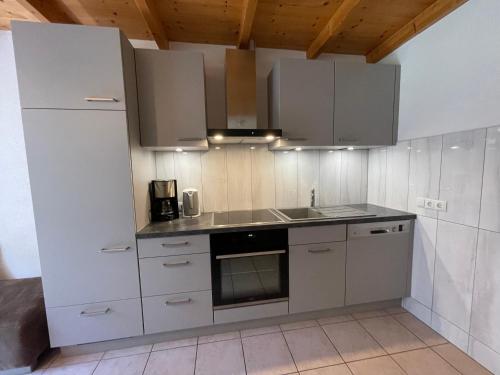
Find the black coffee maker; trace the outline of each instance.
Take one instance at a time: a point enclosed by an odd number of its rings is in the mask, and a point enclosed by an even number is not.
[[[170,221],[179,218],[178,200],[177,193],[177,184],[176,180],[170,180],[166,181],[160,180],[154,180],[149,184],[151,211],[151,221]]]

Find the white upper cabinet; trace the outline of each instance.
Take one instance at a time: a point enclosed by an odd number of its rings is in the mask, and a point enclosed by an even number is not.
[[[333,120],[334,98],[334,64],[330,61],[295,59],[280,59],[276,64],[268,77],[269,99],[269,127],[283,130],[283,138],[277,141],[272,147],[276,148],[300,146],[333,146]]]
[[[334,131],[334,145],[339,146],[366,146],[389,145],[395,144],[397,140],[399,97],[399,85],[400,67],[394,65],[368,64],[341,62],[335,62],[335,98],[333,127]]]
[[[206,124],[205,83],[203,54],[193,52],[165,51],[142,49],[135,49],[139,105],[141,136],[141,143],[143,147],[147,147],[166,150],[181,147],[185,149],[198,150],[208,149]]]
[[[123,74],[120,30],[113,28],[22,22],[12,22],[15,55],[22,108],[57,109],[92,109],[125,110],[124,74]]]

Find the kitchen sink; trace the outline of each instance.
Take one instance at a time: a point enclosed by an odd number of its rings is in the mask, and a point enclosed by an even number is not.
[[[279,209],[275,210],[287,219],[287,220],[291,221],[310,220],[316,220],[329,218],[323,214],[312,208],[306,208],[301,208]]]
[[[339,218],[349,218],[360,217],[375,216],[377,215],[348,206],[334,206],[332,207],[326,207],[312,208],[306,207],[302,208],[276,209],[279,214],[289,221],[298,221],[321,220]]]

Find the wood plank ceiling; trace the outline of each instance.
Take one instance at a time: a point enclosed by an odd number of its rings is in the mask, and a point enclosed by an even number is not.
[[[463,0],[0,0],[0,29],[9,29],[11,19],[120,27],[130,39],[154,39],[162,50],[168,48],[169,41],[235,45],[241,48],[247,48],[250,40],[254,40],[256,46],[261,47],[304,50],[309,58],[316,58],[321,52],[366,55],[369,62],[377,62],[401,45],[467,1]]]

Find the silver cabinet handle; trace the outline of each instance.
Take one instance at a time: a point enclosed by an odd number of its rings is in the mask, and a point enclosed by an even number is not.
[[[172,262],[166,262],[162,264],[164,266],[162,267],[178,266],[183,265],[187,265],[191,263],[189,260],[184,260],[186,261]]]
[[[377,230],[372,230],[371,229],[370,234],[381,234],[390,233],[390,230],[388,229],[375,229]]]
[[[185,141],[183,142],[196,141],[203,141],[207,139],[205,138],[196,138],[192,137],[194,138],[186,137],[188,138],[177,138],[177,141],[181,142]]]
[[[111,310],[108,306],[108,308],[102,310],[90,311],[86,311],[84,310],[80,312],[80,316],[83,317],[89,317],[103,315],[107,314],[111,312]]]
[[[185,246],[189,245],[189,242],[187,241],[180,241],[182,242],[166,243],[162,243],[161,246],[164,247],[170,247]]]
[[[167,305],[184,304],[193,302],[191,298],[183,298],[185,299],[168,300],[164,303]]]
[[[329,252],[332,250],[329,248],[325,248],[327,249],[308,249],[308,252],[311,253],[322,253]]]
[[[273,255],[286,253],[286,250],[274,250],[270,251],[266,251],[254,252],[242,253],[223,255],[218,255],[216,256],[216,260],[239,258],[247,257],[262,256]]]
[[[88,102],[116,102],[120,101],[116,98],[114,97],[85,97],[85,100]]]
[[[130,245],[125,247],[109,248],[104,248],[100,249],[100,252],[103,253],[110,253],[121,252],[125,252],[131,249]]]
[[[295,138],[287,137],[289,138],[285,138],[285,140],[290,141],[306,141],[309,139],[305,138]]]

